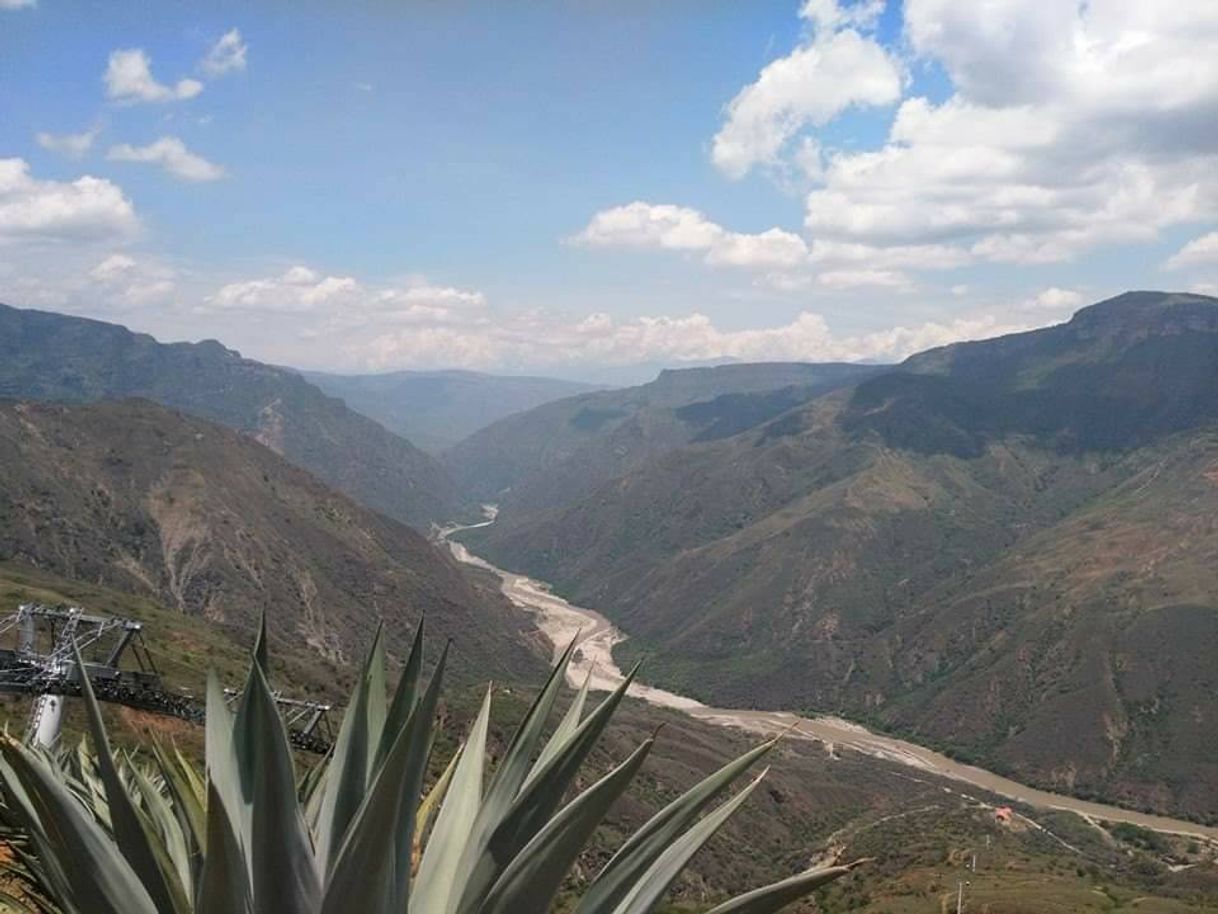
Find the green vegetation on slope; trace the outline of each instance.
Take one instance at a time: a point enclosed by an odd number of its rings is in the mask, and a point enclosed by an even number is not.
[[[979,880],[988,883],[993,910],[1030,912],[1047,899],[1091,898],[1098,887],[1120,899],[1143,898],[1165,912],[1216,910],[1200,901],[1218,894],[1218,870],[1212,866],[1213,849],[1155,835],[1169,846],[1147,851],[1145,837],[1134,834],[1130,844],[1110,842],[1097,830],[1068,814],[1032,816],[1082,852],[1070,852],[1032,827],[997,828],[990,806],[1003,802],[983,795],[972,799],[955,793],[954,785],[867,757],[848,755],[834,759],[814,744],[787,741],[772,753],[767,781],[694,858],[674,886],[668,912],[703,912],[730,894],[795,873],[828,848],[839,848],[844,857],[877,857],[875,862],[849,875],[838,890],[793,911],[845,911],[866,901],[868,911],[932,911],[946,886],[961,872],[969,850],[992,844],[991,855],[981,857]],[[689,786],[755,744],[746,736],[628,699],[589,758],[578,783],[593,783],[643,740],[656,735],[656,745],[631,788],[592,839],[563,888],[564,911],[577,899],[588,874],[596,872],[621,840]],[[0,565],[0,610],[31,600],[82,604],[96,611],[139,618],[146,623],[145,637],[168,684],[203,696],[207,669],[216,669],[223,685],[238,687],[246,667],[254,632],[237,631],[157,605],[154,601],[11,564]],[[355,679],[351,667],[322,662],[296,640],[271,638],[272,683],[293,696],[340,702]],[[202,759],[203,729],[194,725],[125,709],[108,709],[107,722],[116,743],[137,750],[151,736],[174,740],[191,758]],[[428,783],[440,776],[478,711],[485,689],[472,685],[450,691]],[[496,687],[488,738],[491,755],[501,757],[535,693],[515,684]],[[10,732],[22,731],[26,701],[9,699],[3,706]],[[85,726],[78,701],[69,701],[68,740],[75,740]],[[1164,864],[1199,864],[1173,874]],[[569,703],[569,692],[559,700],[559,715]]]
[[[0,403],[0,559],[19,561],[77,580],[96,582],[155,599],[182,612],[249,631],[263,612],[277,638],[299,640],[318,657],[340,662],[358,656],[380,619],[386,623],[391,649],[399,651],[421,617],[427,615],[435,632],[462,640],[456,670],[478,675],[517,676],[535,671],[537,660],[528,646],[528,624],[494,588],[478,583],[413,529],[357,505],[246,436],[145,401],[108,401],[85,406]]]
[[[228,426],[258,440],[327,483],[377,511],[424,529],[432,521],[449,521],[455,508],[453,488],[445,472],[432,457],[321,391],[293,371],[248,360],[214,341],[166,344],[110,323],[0,305],[0,397],[83,403],[102,399],[143,397]]]
[[[1038,784],[1209,820],[1218,818],[1212,655],[1218,646],[1218,580],[1215,576],[1218,446],[1213,424],[1218,402],[1218,299],[1138,292],[1084,310],[1068,325],[977,343],[965,343],[913,357],[904,367],[826,394],[732,438],[691,444],[641,463],[573,499],[538,508],[507,500],[499,522],[464,537],[495,563],[550,581],[578,602],[605,611],[633,636],[625,655],[649,654],[651,678],[717,704],[839,712],[908,734]]]
[[[554,402],[497,422],[469,437],[445,455],[446,462],[467,498],[496,501],[519,512],[536,511],[570,502],[649,459],[694,441],[725,437],[753,426],[814,396],[876,371],[874,367],[839,364],[761,363],[663,371],[653,382],[636,387],[591,393]]]

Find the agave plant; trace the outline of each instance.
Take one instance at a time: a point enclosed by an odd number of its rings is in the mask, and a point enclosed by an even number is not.
[[[490,688],[464,743],[430,791],[424,791],[447,647],[425,686],[422,679],[422,635],[420,630],[393,697],[387,700],[384,642],[379,632],[354,688],[332,754],[297,778],[289,742],[266,681],[266,640],[264,627],[238,707],[232,712],[214,675],[208,679],[205,774],[201,775],[178,751],[154,743],[150,762],[113,752],[87,677],[81,683],[93,752],[48,753],[5,736],[0,744],[0,782],[5,823],[17,833],[15,866],[36,886],[25,909],[100,914],[525,914],[550,911],[566,877],[590,837],[643,764],[655,741],[649,738],[610,772],[564,803],[581,766],[601,736],[635,674],[587,714],[587,683],[545,739],[574,645],[563,653],[492,773],[485,770],[491,695]],[[579,914],[643,914],[654,910],[689,859],[748,797],[765,772],[712,810],[713,803],[775,745],[772,740],[734,760],[664,808],[627,840],[586,886],[574,909]],[[716,906],[711,914],[766,914],[847,873],[850,866],[816,868]]]

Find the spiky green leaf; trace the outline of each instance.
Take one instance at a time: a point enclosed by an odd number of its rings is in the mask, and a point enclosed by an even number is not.
[[[518,914],[522,912],[542,912],[548,910],[566,875],[591,835],[604,818],[611,806],[632,781],[654,744],[654,740],[646,740],[631,756],[566,806],[516,855],[492,888],[478,910],[478,914]]]

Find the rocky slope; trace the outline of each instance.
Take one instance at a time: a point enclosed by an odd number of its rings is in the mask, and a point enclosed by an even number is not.
[[[316,388],[294,372],[247,359],[215,342],[165,344],[110,323],[0,305],[0,397],[80,402],[109,398],[144,397],[244,432],[360,502],[394,518],[425,529],[431,521],[448,521],[454,510],[454,491],[446,473],[432,457]]]
[[[1033,782],[1218,819],[1218,706],[1212,657],[1218,649],[1218,425],[1218,300],[1201,296],[1134,293],[1088,308],[1060,327],[923,353],[892,370],[824,395],[734,437],[684,447],[639,465],[576,499],[535,511],[507,505],[499,525],[471,535],[489,558],[556,582],[566,594],[609,613],[635,636],[626,652],[651,651],[650,674],[715,702],[840,711],[947,747]]]
[[[436,638],[459,637],[457,665],[470,675],[518,677],[538,670],[525,622],[489,583],[476,581],[411,528],[359,506],[249,437],[146,401],[128,400],[76,406],[26,402],[0,402],[0,559],[45,569],[61,576],[149,596],[184,613],[248,631],[264,610],[275,637],[307,644],[314,654],[340,665],[363,652],[379,619],[384,619],[392,646],[401,648],[423,615]]]

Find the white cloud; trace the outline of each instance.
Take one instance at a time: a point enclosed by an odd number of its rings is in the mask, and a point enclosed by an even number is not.
[[[592,247],[633,247],[704,253],[705,263],[760,271],[764,285],[789,291],[807,286],[813,279],[834,289],[861,286],[908,287],[912,283],[902,270],[951,269],[969,261],[969,253],[946,245],[899,245],[885,248],[854,242],[815,241],[810,247],[799,235],[776,227],[754,234],[729,231],[693,208],[637,201],[596,213],[585,228],[568,240],[574,244]]]
[[[139,260],[125,254],[110,254],[89,271],[88,277],[96,285],[89,293],[99,292],[111,308],[120,312],[162,305],[172,300],[176,287],[173,271],[155,261]]]
[[[131,236],[138,228],[138,220],[133,205],[118,186],[107,180],[89,176],[66,182],[34,179],[30,174],[28,163],[18,158],[0,159],[0,241],[27,240],[61,240],[86,241]]]
[[[1048,4],[1033,0],[989,0],[982,4],[940,0],[910,0],[902,6],[906,46],[919,61],[937,64],[949,74],[954,92],[942,101],[907,96],[896,109],[885,141],[871,149],[833,149],[817,131],[852,105],[883,105],[901,99],[902,67],[868,33],[884,6],[877,0],[844,6],[834,0],[807,0],[801,11],[810,35],[795,51],[770,63],[727,107],[726,120],[713,142],[712,159],[731,178],[767,164],[782,185],[796,172],[813,185],[806,198],[805,237],[779,228],[757,234],[735,234],[687,206],[636,203],[599,212],[574,240],[587,245],[618,245],[704,252],[706,262],[765,270],[763,281],[775,288],[798,289],[813,281],[836,289],[865,284],[908,288],[911,272],[989,262],[1036,265],[1070,260],[1095,247],[1152,242],[1164,228],[1218,218],[1218,4],[1205,0],[1143,5],[1119,0]],[[1218,242],[1205,235],[1170,259],[1169,268],[1207,261]]]
[[[806,228],[818,239],[855,241],[883,247],[927,243],[952,245],[983,260],[1023,263],[1061,262],[1100,245],[1151,241],[1164,227],[1214,217],[1218,209],[1218,5],[1207,2],[1144,4],[1099,0],[1084,4],[1005,0],[976,4],[937,0],[910,0],[904,5],[905,35],[916,54],[941,64],[950,75],[956,94],[938,105],[920,97],[903,101],[882,149],[831,154],[821,185],[808,195]]]
[[[114,51],[110,54],[106,71],[103,78],[109,98],[121,103],[132,104],[142,102],[166,102],[193,98],[203,90],[203,84],[197,80],[184,77],[172,86],[160,83],[152,75],[150,57],[141,49],[124,49]]]
[[[358,284],[351,277],[324,277],[305,266],[294,266],[278,277],[239,281],[226,284],[206,299],[201,308],[208,310],[234,310],[264,313],[298,313],[314,310],[317,305],[344,295],[350,296],[358,291]]]
[[[740,91],[725,108],[725,122],[713,141],[712,160],[728,177],[741,178],[757,165],[775,165],[790,141],[804,128],[823,126],[852,106],[875,106],[896,103],[902,90],[900,65],[875,41],[857,30],[871,25],[883,4],[870,2],[846,8],[831,0],[816,0],[805,4],[802,15],[813,24],[812,37],[789,55],[769,63],[754,82]],[[804,147],[802,160],[811,162]]]
[[[294,265],[276,275],[227,283],[202,298],[192,312],[197,316],[240,312],[245,326],[266,322],[284,342],[282,351],[266,353],[263,357],[361,370],[451,366],[498,368],[588,365],[625,365],[640,362],[678,362],[714,359],[895,360],[928,346],[1024,327],[981,315],[959,320],[930,322],[857,335],[834,333],[821,315],[806,310],[780,326],[740,330],[724,330],[705,314],[657,315],[620,320],[603,313],[568,316],[537,309],[501,313],[491,308],[483,292],[433,283],[420,276],[395,284],[380,284],[346,276],[326,275],[306,265]],[[124,277],[129,267],[126,260],[113,260],[96,271]],[[283,333],[283,314],[292,314],[296,333]],[[890,284],[880,275],[858,280]]]
[[[108,160],[116,161],[155,164],[162,167],[169,173],[184,180],[199,182],[215,181],[225,176],[223,168],[188,150],[184,143],[177,137],[168,136],[142,147],[123,144],[112,147],[107,154]]]
[[[709,250],[722,240],[725,231],[694,209],[667,204],[653,204],[641,201],[597,212],[588,225],[571,239],[574,243],[591,246],[619,246],[658,247],[673,250]]]
[[[890,270],[862,269],[858,270],[832,270],[821,273],[817,278],[820,283],[828,287],[838,289],[868,286],[887,288],[908,288],[911,284],[909,277],[900,271]]]
[[[230,282],[206,297],[196,311],[243,311],[253,314],[274,314],[287,313],[322,316],[330,328],[363,323],[372,316],[379,322],[410,322],[423,317],[432,319],[485,306],[485,297],[479,292],[433,285],[421,278],[403,284],[386,286],[364,283],[350,276],[327,276],[305,265],[294,265],[278,276]]]
[[[31,8],[35,7],[37,0],[0,0],[0,10],[15,10]]]
[[[129,274],[136,266],[136,261],[131,257],[121,254],[112,254],[102,261],[90,271],[90,277],[99,282],[111,282]]]
[[[245,70],[246,62],[247,46],[243,40],[238,29],[233,28],[222,36],[211,48],[199,64],[201,70],[210,77],[215,78],[231,72]]]
[[[45,149],[76,159],[83,157],[89,150],[100,131],[97,126],[83,132],[72,134],[53,134],[46,132],[38,132],[35,137],[39,145]]]
[[[840,336],[834,333],[822,316],[805,310],[785,325],[747,330],[723,330],[704,314],[644,317],[619,321],[602,312],[565,322],[540,312],[454,323],[440,321],[351,340],[344,350],[348,358],[363,370],[450,365],[487,368],[524,366],[625,365],[641,362],[677,363],[728,358],[745,361],[780,360],[823,361],[896,361],[923,349],[951,342],[1026,329],[1026,325],[1005,323],[988,316],[929,323],[865,334]]]
[[[1024,302],[1024,307],[1037,310],[1052,311],[1072,311],[1084,302],[1084,297],[1079,292],[1054,286],[1046,288]]]
[[[595,247],[623,246],[657,248],[678,251],[703,252],[707,263],[742,267],[767,268],[800,266],[808,261],[808,248],[798,235],[776,228],[753,234],[730,232],[691,208],[637,201],[596,213],[585,228],[570,239],[573,244]]]
[[[1201,236],[1190,241],[1167,260],[1165,266],[1170,269],[1176,269],[1201,265],[1207,265],[1218,264],[1218,230]]]

